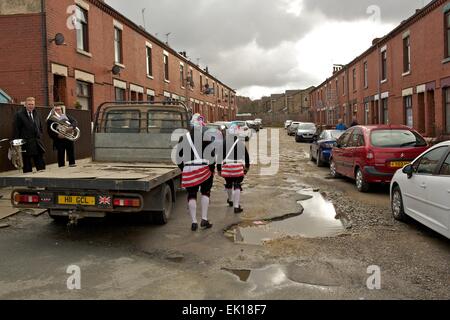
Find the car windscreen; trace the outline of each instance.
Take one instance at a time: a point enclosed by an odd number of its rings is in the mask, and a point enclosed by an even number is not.
[[[387,148],[393,148],[416,147],[422,147],[427,146],[426,142],[421,136],[414,132],[409,130],[397,130],[393,129],[391,130],[376,130],[371,133],[371,143],[374,147]]]
[[[330,139],[338,140],[342,135],[345,131],[341,131],[337,130],[335,131],[327,131],[326,133],[327,139],[328,139],[332,140]]]
[[[304,130],[315,131],[316,129],[315,125],[313,124],[302,124],[300,125],[299,125],[298,129],[300,130]]]

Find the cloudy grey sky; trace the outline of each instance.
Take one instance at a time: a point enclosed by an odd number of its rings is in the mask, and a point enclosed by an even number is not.
[[[254,0],[108,0],[106,2],[138,24],[143,25],[142,9],[145,8],[146,29],[163,41],[167,40],[165,34],[171,32],[169,43],[176,51],[186,51],[193,62],[199,59],[202,67],[208,66],[211,73],[232,87],[238,90],[238,94],[255,98],[288,89],[303,88],[318,84],[331,74],[333,63],[345,64],[369,47],[373,38],[383,36],[406,18],[412,15],[416,9],[430,2],[429,0]]]

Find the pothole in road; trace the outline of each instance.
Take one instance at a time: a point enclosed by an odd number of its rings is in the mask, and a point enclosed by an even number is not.
[[[240,281],[253,285],[253,291],[267,291],[286,286],[302,286],[309,289],[314,289],[324,291],[331,291],[338,285],[333,283],[328,283],[324,285],[320,284],[313,284],[300,281],[301,277],[297,277],[288,267],[280,265],[273,265],[260,269],[235,269],[223,268],[221,269],[238,277]]]
[[[303,213],[295,215],[287,215],[277,219],[257,221],[248,221],[231,227],[225,231],[225,235],[236,243],[240,244],[257,245],[264,245],[264,242],[290,237],[318,238],[339,236],[345,229],[344,224],[336,213],[334,205],[330,202],[324,199],[323,195],[316,190],[303,190],[298,192],[301,198],[299,202],[303,208]]]

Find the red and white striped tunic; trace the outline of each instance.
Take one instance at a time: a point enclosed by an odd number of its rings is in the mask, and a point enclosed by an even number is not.
[[[201,158],[195,147],[191,137],[189,133],[187,133],[186,137],[195,156],[196,160],[189,162],[185,163],[182,174],[182,188],[186,188],[195,187],[200,185],[206,181],[212,176],[212,172],[209,168],[208,161]]]
[[[182,188],[187,188],[194,187],[200,185],[206,181],[211,177],[212,173],[208,165],[201,166],[197,165],[198,166],[192,165],[186,165],[183,170],[182,175]]]
[[[242,162],[224,162],[222,165],[222,177],[227,178],[237,178],[245,176],[244,170],[244,166]]]
[[[238,144],[239,140],[236,140],[236,141],[233,145],[222,164],[222,177],[227,178],[238,178],[243,177],[245,176],[244,167],[243,161],[238,161],[228,160],[236,147]]]

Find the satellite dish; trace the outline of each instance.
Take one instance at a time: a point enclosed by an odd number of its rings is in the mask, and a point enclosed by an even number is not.
[[[63,34],[61,33],[57,33],[55,36],[55,38],[50,40],[50,43],[55,42],[55,43],[57,46],[66,45],[65,40],[65,38]]]
[[[119,66],[115,65],[112,69],[112,71],[113,75],[117,75],[120,74],[121,70],[121,68]]]
[[[55,41],[56,45],[64,45],[65,41],[65,38],[63,34],[61,33],[57,33],[55,37]]]

